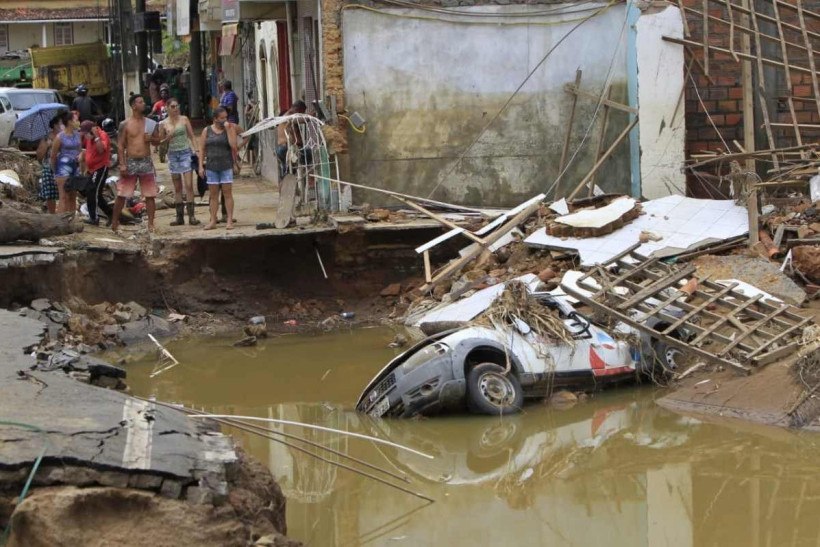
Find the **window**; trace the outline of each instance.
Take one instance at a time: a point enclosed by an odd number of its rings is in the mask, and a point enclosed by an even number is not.
[[[8,34],[8,25],[0,25],[0,52],[4,53],[4,52],[8,51],[9,47]]]
[[[73,23],[54,23],[54,40],[56,46],[73,45]]]

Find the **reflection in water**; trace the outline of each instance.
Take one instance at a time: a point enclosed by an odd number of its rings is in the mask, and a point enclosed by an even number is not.
[[[184,365],[152,380],[147,377],[153,362],[133,364],[128,376],[135,393],[203,406],[212,411],[296,420],[383,437],[435,456],[434,460],[329,433],[274,426],[270,429],[295,433],[411,478],[416,490],[437,500],[432,505],[350,472],[313,459],[280,444],[236,431],[236,437],[248,450],[267,463],[288,498],[289,534],[312,545],[681,545],[816,545],[820,543],[820,486],[817,480],[817,437],[780,431],[708,424],[666,412],[653,403],[651,387],[601,393],[590,402],[562,412],[534,404],[523,414],[501,419],[465,416],[413,421],[377,421],[350,411],[361,387],[394,353],[384,347],[394,334],[385,328],[315,337],[289,337],[267,341],[250,356],[239,354],[224,342],[208,340],[174,344],[169,348]]]

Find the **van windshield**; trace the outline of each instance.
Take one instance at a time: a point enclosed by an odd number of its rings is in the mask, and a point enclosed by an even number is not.
[[[8,97],[12,104],[13,109],[18,111],[27,110],[31,108],[37,104],[54,103],[60,102],[55,93],[51,92],[42,92],[34,93],[30,91],[23,91],[19,92],[8,92]]]

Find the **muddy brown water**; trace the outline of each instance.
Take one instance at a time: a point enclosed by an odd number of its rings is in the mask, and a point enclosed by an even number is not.
[[[378,421],[351,411],[362,387],[398,350],[386,348],[394,333],[383,327],[312,336],[285,336],[264,341],[257,348],[235,349],[229,343],[237,338],[206,338],[171,342],[167,347],[183,364],[152,379],[153,355],[129,365],[129,382],[135,394],[202,407],[208,411],[296,420],[382,437],[434,456],[432,460],[391,448],[326,432],[308,432],[289,426],[270,426],[275,430],[301,435],[407,477],[410,489],[436,500],[432,504],[271,441],[233,430],[238,441],[271,469],[288,499],[288,535],[314,546],[399,545],[647,545],[820,545],[820,470],[816,464],[820,437],[734,423],[713,424],[671,413],[653,403],[664,392],[645,386],[601,393],[569,410],[556,410],[534,402],[521,415],[504,418],[462,416],[410,421]]]

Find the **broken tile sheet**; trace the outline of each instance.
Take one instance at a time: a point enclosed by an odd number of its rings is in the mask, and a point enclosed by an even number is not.
[[[635,207],[636,201],[632,198],[623,197],[614,200],[606,206],[598,208],[581,210],[575,213],[556,218],[555,221],[562,224],[578,228],[600,228],[616,221]]]
[[[582,266],[589,266],[607,261],[638,242],[641,231],[648,231],[662,236],[663,240],[644,243],[637,249],[638,253],[648,256],[656,252],[663,256],[673,255],[682,251],[709,243],[741,236],[748,232],[748,221],[746,208],[737,205],[731,200],[712,200],[688,198],[680,195],[673,195],[641,203],[644,214],[622,228],[604,236],[592,238],[561,238],[548,235],[543,227],[524,240],[526,244],[533,247],[566,250],[578,250]]]
[[[468,322],[489,308],[495,298],[503,292],[506,283],[500,283],[481,290],[468,297],[453,303],[441,305],[422,317],[414,326],[419,327],[425,323],[452,322]],[[537,276],[533,274],[527,274],[514,279],[524,283],[529,287],[530,291],[534,291],[540,282]]]

